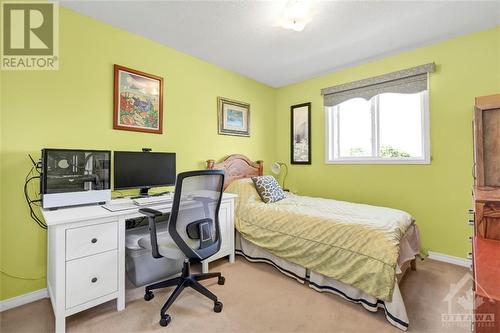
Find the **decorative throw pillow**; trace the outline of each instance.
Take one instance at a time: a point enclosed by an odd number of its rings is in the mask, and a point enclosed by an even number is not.
[[[255,187],[261,198],[265,203],[271,203],[276,202],[285,198],[286,196],[284,192],[276,180],[273,176],[261,176],[257,177],[252,177],[252,181],[255,183]]]

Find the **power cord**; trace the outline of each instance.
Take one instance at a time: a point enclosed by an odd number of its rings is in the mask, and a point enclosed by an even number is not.
[[[33,165],[28,173],[25,178],[24,189],[24,193],[25,199],[28,205],[30,213],[30,217],[36,222],[39,227],[43,229],[47,229],[46,223],[39,217],[36,214],[33,206],[40,206],[41,199],[31,199],[29,194],[28,187],[30,183],[34,180],[41,178],[40,173],[40,164],[35,162],[31,156],[29,155],[30,158],[33,163]],[[38,172],[38,175],[33,175],[34,171]]]

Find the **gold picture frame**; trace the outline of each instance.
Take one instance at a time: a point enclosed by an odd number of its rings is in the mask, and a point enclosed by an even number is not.
[[[217,97],[218,113],[218,134],[223,135],[243,136],[248,137],[250,136],[250,104],[222,97]]]
[[[113,129],[141,132],[163,134],[163,78],[155,75],[150,74],[115,64],[114,67],[114,101],[113,124]]]

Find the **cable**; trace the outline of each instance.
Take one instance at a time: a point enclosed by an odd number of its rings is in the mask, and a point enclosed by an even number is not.
[[[30,217],[36,222],[39,227],[43,229],[47,229],[47,226],[45,222],[37,216],[33,208],[33,205],[39,206],[39,204],[38,203],[42,200],[38,199],[32,200],[29,196],[28,190],[28,186],[31,181],[36,179],[40,179],[41,177],[40,175],[36,176],[32,176],[32,174],[34,170],[38,171],[37,169],[37,165],[33,165],[29,172],[28,173],[25,178],[24,191],[25,198],[29,208],[30,212]]]

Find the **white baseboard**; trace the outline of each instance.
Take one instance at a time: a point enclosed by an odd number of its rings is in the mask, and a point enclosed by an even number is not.
[[[428,251],[428,258],[431,259],[456,265],[465,267],[470,268],[472,262],[470,259],[457,257],[449,255],[431,251]]]
[[[0,312],[1,312],[36,301],[45,298],[49,297],[48,290],[45,288],[36,291],[21,295],[8,299],[0,301]],[[432,251],[428,251],[428,258],[431,259],[456,265],[465,267],[470,268],[472,261],[469,259],[452,256]]]
[[[48,292],[46,288],[35,291],[8,299],[2,300],[0,302],[0,312],[2,312],[16,307],[36,301],[48,297]]]

